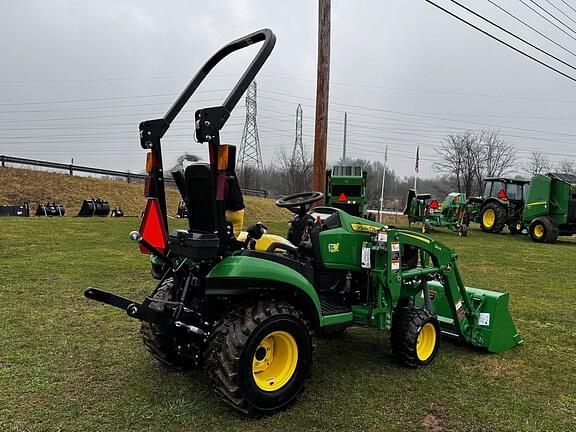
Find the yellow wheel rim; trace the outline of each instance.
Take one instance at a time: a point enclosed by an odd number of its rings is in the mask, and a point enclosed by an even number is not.
[[[253,359],[252,368],[254,380],[256,384],[261,390],[268,391],[275,391],[286,385],[293,375],[297,366],[298,358],[298,347],[296,342],[292,335],[283,331],[276,331],[271,333],[262,340],[255,352]]]
[[[422,225],[421,231],[422,233],[426,233],[426,226],[424,225]]]
[[[535,237],[539,239],[543,237],[544,235],[544,229],[542,225],[538,224],[534,227],[533,232]]]
[[[520,224],[516,224],[516,230],[519,232],[523,231],[522,230],[522,225]]]
[[[493,209],[488,209],[486,210],[485,210],[482,217],[483,223],[483,225],[487,228],[491,228],[494,224],[496,218],[495,213]]]
[[[432,354],[433,354],[436,343],[436,329],[432,323],[428,322],[422,327],[417,339],[416,348],[416,353],[419,360],[423,362],[429,359]]]

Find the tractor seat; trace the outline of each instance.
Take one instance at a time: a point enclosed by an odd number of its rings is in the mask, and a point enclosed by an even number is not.
[[[431,194],[419,194],[415,197],[419,200],[424,201],[428,200],[432,198]]]
[[[274,262],[280,264],[284,265],[296,271],[306,278],[312,285],[314,282],[313,272],[311,267],[297,260],[275,253],[258,251],[249,249],[244,249],[239,255],[243,256],[247,256]]]
[[[215,194],[212,178],[211,168],[209,164],[199,162],[195,162],[188,166],[185,171],[184,178],[189,224],[190,230],[204,232],[214,232],[217,224]]]

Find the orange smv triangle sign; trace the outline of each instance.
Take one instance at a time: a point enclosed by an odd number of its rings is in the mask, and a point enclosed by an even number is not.
[[[167,240],[167,235],[164,224],[158,200],[155,198],[149,198],[147,202],[142,222],[139,230],[141,237],[151,245],[163,252],[166,246]],[[140,251],[145,254],[149,254],[150,252],[144,245],[140,244]]]

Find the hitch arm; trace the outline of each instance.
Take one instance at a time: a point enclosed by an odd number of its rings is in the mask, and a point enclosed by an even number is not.
[[[146,306],[120,296],[91,287],[85,290],[84,294],[86,298],[94,300],[125,310],[128,315],[134,318],[144,321],[152,322],[157,324],[168,325],[171,320],[164,314],[154,310]]]

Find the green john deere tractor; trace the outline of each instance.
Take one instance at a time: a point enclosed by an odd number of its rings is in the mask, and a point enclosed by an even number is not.
[[[326,171],[326,180],[325,205],[332,207],[339,208],[345,211],[350,215],[368,218],[367,193],[366,189],[367,177],[367,172],[363,170],[361,166],[334,166],[333,168]]]
[[[456,192],[449,193],[441,204],[429,194],[417,194],[412,188],[408,192],[404,214],[408,216],[409,224],[414,223],[421,223],[423,233],[430,233],[433,228],[447,228],[455,232],[460,236],[467,236],[470,220],[467,211],[467,200],[465,194]]]
[[[525,226],[522,221],[522,214],[529,184],[529,180],[524,180],[501,177],[492,177],[484,179],[483,197],[471,197],[468,202],[467,210],[470,220],[479,223],[482,231],[489,233],[500,233],[507,225],[511,234],[521,234],[525,228]]]
[[[390,330],[392,353],[405,366],[416,367],[429,364],[438,353],[441,334],[497,354],[522,342],[508,310],[509,294],[466,287],[458,270],[455,253],[443,244],[418,233],[390,228],[331,207],[310,208],[324,196],[318,192],[305,192],[282,197],[275,203],[294,212],[288,239],[274,237],[270,240],[262,223],[252,224],[244,233],[240,230],[243,201],[234,170],[234,146],[220,144],[220,132],[234,107],[269,55],[275,43],[275,36],[270,30],[264,29],[234,41],[224,47],[208,60],[163,118],[142,122],[140,126],[141,146],[147,150],[145,193],[148,199],[140,231],[129,234],[143,252],[151,255],[153,275],[159,282],[142,303],[94,288],[85,290],[85,297],[123,309],[129,316],[140,320],[144,344],[158,361],[173,367],[205,366],[215,393],[235,409],[244,413],[271,413],[288,405],[300,392],[311,368],[313,336],[337,332],[354,325]],[[161,139],[206,76],[227,55],[258,42],[264,42],[255,58],[221,106],[200,109],[195,112],[195,140],[208,145],[210,163],[196,163],[173,175],[188,209],[189,228],[168,233],[161,145]]]
[[[576,233],[576,175],[561,173],[551,173],[546,175],[536,175],[531,179],[526,202],[522,215],[522,223],[527,226],[531,239],[536,242],[554,243],[559,236],[570,236]]]

